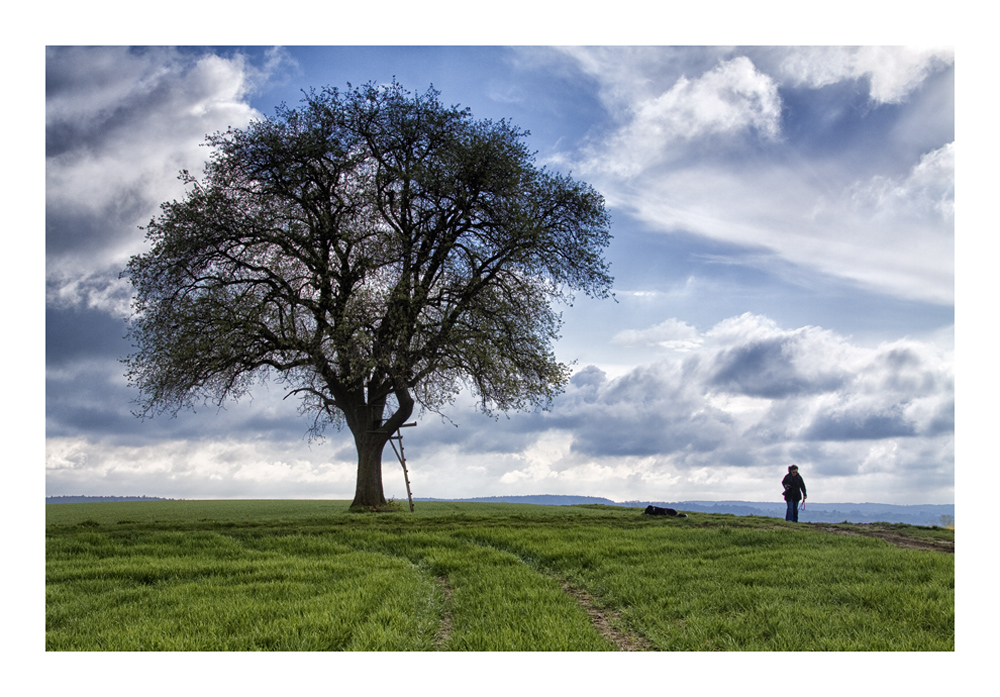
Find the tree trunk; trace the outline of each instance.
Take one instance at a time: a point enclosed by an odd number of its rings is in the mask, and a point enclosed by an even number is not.
[[[351,507],[364,509],[379,508],[387,504],[384,494],[382,475],[382,455],[389,438],[413,412],[414,402],[406,390],[398,390],[396,395],[399,406],[387,420],[383,420],[385,400],[373,405],[364,405],[355,412],[356,418],[347,420],[354,436],[358,455],[358,463],[356,491]]]
[[[382,476],[382,454],[387,441],[387,434],[370,432],[365,434],[357,434],[355,438],[358,454],[358,464],[355,496],[351,508],[376,508],[386,505],[384,494]]]

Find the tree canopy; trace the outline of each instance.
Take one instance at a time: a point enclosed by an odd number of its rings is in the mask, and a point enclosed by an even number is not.
[[[569,377],[569,367],[556,360],[552,348],[562,321],[553,305],[578,293],[607,298],[613,281],[602,253],[610,241],[610,220],[601,195],[587,184],[536,166],[522,131],[505,121],[475,120],[468,109],[443,106],[435,89],[416,95],[395,84],[309,92],[298,109],[281,106],[272,117],[207,137],[212,153],[201,178],[182,171],[187,190],[183,200],[167,202],[146,228],[148,250],[131,258],[123,274],[134,285],[133,312],[128,329],[134,350],[125,360],[129,382],[139,389],[139,416],[240,398],[259,380],[271,377],[295,397],[317,433],[330,423],[348,425],[359,451],[356,506],[382,506],[381,456],[388,437],[412,415],[415,406],[438,412],[467,387],[487,412],[548,406]]]

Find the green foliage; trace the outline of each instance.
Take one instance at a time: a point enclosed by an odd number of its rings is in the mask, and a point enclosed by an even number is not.
[[[47,507],[46,642],[48,650],[391,650],[395,651],[614,650],[617,646],[599,630],[563,583],[585,590],[618,630],[642,637],[656,650],[954,651],[954,556],[949,554],[898,548],[880,539],[835,534],[774,519],[694,514],[685,519],[653,519],[634,509],[601,506],[418,503],[416,514],[360,515],[350,513],[347,501],[179,501],[51,505]],[[896,526],[898,534],[924,535],[928,530]]]

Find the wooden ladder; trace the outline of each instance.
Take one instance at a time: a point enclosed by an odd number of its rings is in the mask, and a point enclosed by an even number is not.
[[[389,441],[403,469],[410,511],[414,512],[414,506],[410,482],[408,474],[402,442],[402,436],[401,431],[397,429],[396,435],[390,436]],[[402,424],[399,428],[417,426],[415,421],[410,423]],[[399,449],[397,450],[394,441],[399,441]]]

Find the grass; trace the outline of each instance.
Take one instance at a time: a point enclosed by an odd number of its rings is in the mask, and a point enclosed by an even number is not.
[[[616,651],[615,634],[637,637],[653,650],[828,651],[954,651],[954,557],[946,553],[899,548],[880,539],[836,534],[771,518],[694,513],[685,519],[656,519],[622,507],[422,502],[415,513],[360,514],[347,512],[347,501],[167,501],[47,505],[46,647],[54,651],[212,650],[479,651]],[[892,533],[920,539],[953,539],[953,530],[894,525]],[[606,616],[612,632],[598,626],[566,585],[586,592],[588,601]]]

